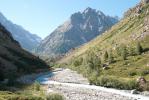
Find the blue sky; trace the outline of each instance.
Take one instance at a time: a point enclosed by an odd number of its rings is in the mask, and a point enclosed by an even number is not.
[[[14,23],[23,26],[24,28],[32,33],[36,34],[43,38],[50,34],[56,27],[60,25],[67,20],[70,16],[72,14],[75,12],[81,11],[88,7],[90,7],[101,11],[108,15],[122,17],[124,12],[128,10],[130,8],[136,5],[140,0],[0,0],[0,12],[2,12],[6,18],[10,20]]]

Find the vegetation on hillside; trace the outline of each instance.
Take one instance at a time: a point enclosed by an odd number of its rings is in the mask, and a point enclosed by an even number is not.
[[[47,92],[42,85],[41,87],[40,84],[37,82],[34,83],[36,84],[30,85],[23,84],[17,83],[12,87],[9,86],[9,87],[5,85],[0,85],[0,100],[64,100],[64,97],[56,93],[51,93],[47,94],[46,92]]]
[[[138,77],[142,76],[147,80],[149,80],[149,28],[147,28],[149,23],[144,20],[148,20],[149,12],[148,13],[149,5],[149,4],[143,5],[144,4],[139,4],[131,10],[131,14],[128,16],[124,18],[116,25],[111,28],[111,29],[99,36],[95,39],[81,47],[73,51],[59,61],[57,62],[59,63],[69,67],[72,69],[77,71],[82,74],[89,79],[91,84],[121,89],[129,89],[148,90],[149,86],[147,82],[144,86],[140,88],[140,87],[136,80]],[[140,11],[137,11],[139,7]]]

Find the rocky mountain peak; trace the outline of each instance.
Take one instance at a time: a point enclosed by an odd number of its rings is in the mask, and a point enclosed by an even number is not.
[[[88,7],[83,11],[84,14],[91,13],[96,13],[97,12],[96,9],[95,9]]]
[[[95,10],[97,9],[93,9],[89,7],[85,9],[85,10],[77,12],[71,15],[70,19],[61,25],[47,37],[44,39],[36,50],[35,52],[42,55],[55,56],[67,53],[68,51],[81,45],[91,40],[97,36],[102,33],[113,25],[118,21],[117,19],[113,17],[107,16],[103,13],[100,11]]]
[[[88,7],[88,8],[85,9],[85,10],[72,14],[70,18],[71,24],[74,26],[79,25],[80,28],[80,25],[83,26],[85,25],[86,26],[85,24],[91,24],[95,23],[102,24],[102,21],[100,20],[105,20],[107,16],[108,18],[109,17],[110,19],[110,17],[105,15],[104,13],[98,10]],[[97,24],[96,26],[98,26]],[[101,23],[98,23],[99,22]]]

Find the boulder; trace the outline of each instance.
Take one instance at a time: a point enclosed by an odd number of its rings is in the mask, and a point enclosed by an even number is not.
[[[138,87],[139,85],[139,90],[143,91],[145,89],[147,81],[146,80],[144,77],[140,77],[137,79]]]
[[[136,9],[136,13],[139,14],[141,13],[142,9],[141,5],[140,7],[139,5]]]
[[[134,90],[131,90],[131,94],[138,94],[138,92],[135,88]]]
[[[102,67],[108,67],[110,65],[108,64],[103,64]]]
[[[103,67],[103,70],[105,70],[109,69],[109,67]]]
[[[145,84],[146,83],[146,79],[143,77],[139,77],[137,80],[137,82],[141,84]]]
[[[109,69],[108,65],[109,67],[109,64],[103,64],[102,66],[103,70],[105,70]]]

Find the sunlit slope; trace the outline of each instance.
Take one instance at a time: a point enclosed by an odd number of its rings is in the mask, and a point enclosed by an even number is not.
[[[125,13],[125,16],[119,23],[115,25],[110,29],[90,42],[80,47],[73,51],[68,53],[67,55],[57,62],[58,63],[60,64],[60,67],[66,66],[78,71],[78,72],[83,74],[84,76],[89,78],[91,84],[92,83],[98,85],[104,86],[104,84],[108,85],[110,84],[109,88],[110,87],[126,89],[131,89],[136,88],[134,83],[133,86],[130,81],[135,80],[139,77],[142,76],[148,80],[149,80],[149,5],[147,4],[140,4],[133,8],[129,11]],[[110,60],[113,59],[112,63],[110,63],[109,58],[107,58],[107,61],[104,61],[104,55],[106,51],[112,56]],[[123,52],[121,48],[125,47],[126,57],[125,61],[122,54],[121,57],[118,53],[118,49],[120,49],[119,52]],[[136,52],[137,50],[137,45],[139,44],[141,45],[143,49],[142,53],[138,55]],[[104,78],[108,79],[107,83],[101,84]],[[108,67],[108,69],[104,70],[104,66]],[[122,84],[120,85],[116,85],[114,84]],[[130,86],[130,83],[132,87],[128,87]],[[138,12],[138,8],[140,9]],[[119,87],[122,86],[124,87]]]

